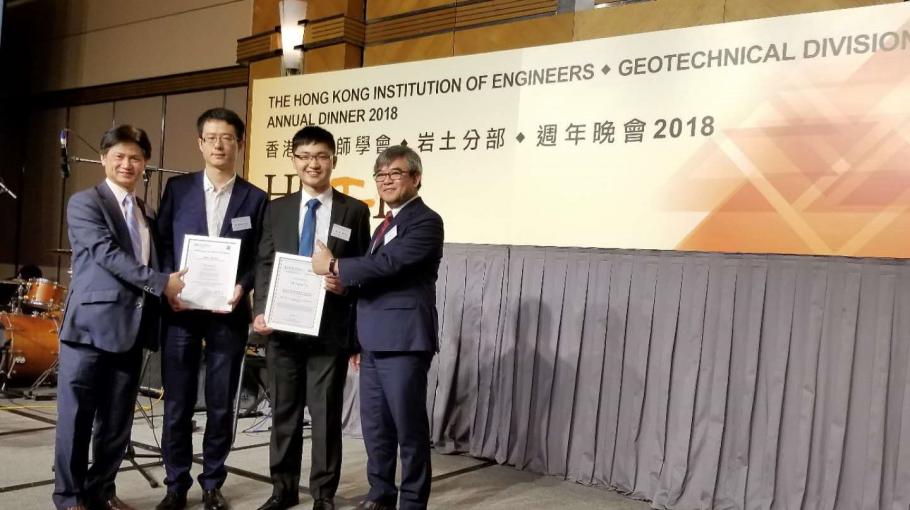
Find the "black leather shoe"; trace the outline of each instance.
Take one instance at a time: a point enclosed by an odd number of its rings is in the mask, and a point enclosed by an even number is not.
[[[321,498],[315,500],[313,505],[312,510],[335,510],[335,506],[333,498]]]
[[[361,502],[360,502],[356,508],[358,510],[395,510],[395,505],[385,505],[379,502],[366,500]]]
[[[186,494],[179,494],[175,492],[168,492],[162,501],[156,506],[156,510],[183,510],[186,506]]]
[[[221,493],[220,489],[214,489],[212,490],[203,490],[203,501],[205,510],[226,510],[230,508],[227,501]]]
[[[298,497],[282,497],[273,495],[261,506],[256,510],[284,510],[297,505],[299,501]]]

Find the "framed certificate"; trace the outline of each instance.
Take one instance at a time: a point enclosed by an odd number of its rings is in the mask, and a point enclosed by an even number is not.
[[[272,329],[314,336],[318,336],[326,292],[322,277],[313,273],[311,258],[302,256],[277,252],[275,256],[265,311],[265,323]]]
[[[189,269],[183,278],[185,285],[180,295],[180,299],[188,308],[206,310],[230,312],[231,308],[229,302],[234,294],[241,244],[240,239],[187,235],[184,238],[180,267]]]

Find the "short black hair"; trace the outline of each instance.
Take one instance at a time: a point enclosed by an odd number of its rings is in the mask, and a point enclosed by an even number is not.
[[[327,130],[318,126],[306,126],[295,133],[292,142],[292,151],[296,151],[299,146],[320,143],[327,145],[334,156],[336,148],[334,136]]]
[[[197,126],[198,136],[202,139],[204,124],[209,121],[223,121],[234,127],[238,140],[243,142],[245,133],[245,127],[244,123],[236,112],[222,107],[218,107],[207,110],[201,114],[197,120]]]
[[[100,144],[100,150],[102,155],[106,154],[110,148],[120,143],[132,143],[138,145],[141,150],[146,160],[151,159],[151,144],[145,131],[139,128],[127,124],[123,124],[108,130],[102,137]]]

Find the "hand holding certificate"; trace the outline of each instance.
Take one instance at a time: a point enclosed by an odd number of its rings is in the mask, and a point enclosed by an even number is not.
[[[311,258],[278,252],[275,255],[265,313],[265,323],[273,329],[314,336],[319,334],[325,295],[322,277],[313,273]]]
[[[235,286],[241,243],[239,239],[190,235],[185,235],[180,267],[189,269],[184,277],[185,286],[180,295],[180,299],[187,308],[226,312],[230,312],[232,308],[230,302],[234,295]]]

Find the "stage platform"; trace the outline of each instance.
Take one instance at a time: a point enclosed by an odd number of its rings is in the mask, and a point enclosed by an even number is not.
[[[433,453],[433,484],[430,509],[553,509],[642,510],[650,508],[649,503],[633,500],[601,488],[589,487],[550,476],[544,476],[461,455],[442,455]],[[23,510],[52,508],[51,497],[53,482],[52,464],[57,402],[2,398],[0,402],[0,508]],[[240,419],[233,453],[227,458],[230,474],[222,490],[235,510],[253,510],[266,500],[271,492],[268,476],[268,432],[243,432],[256,424],[258,417]],[[125,461],[117,478],[118,493],[123,500],[139,509],[152,509],[165,494],[163,483],[164,471],[158,456],[163,403],[142,398],[142,405],[150,409],[153,428],[140,413],[136,414],[132,437],[139,463],[160,487],[154,488],[129,462]],[[341,509],[353,509],[368,491],[365,474],[366,455],[361,438],[345,437],[342,479],[336,501]],[[189,493],[188,508],[202,508],[201,491],[197,485]],[[194,434],[195,450],[200,451],[205,414],[200,412],[195,418],[200,428]],[[309,433],[306,429],[302,480],[308,480]],[[311,503],[305,481],[300,489],[300,503],[296,508],[311,508]]]

